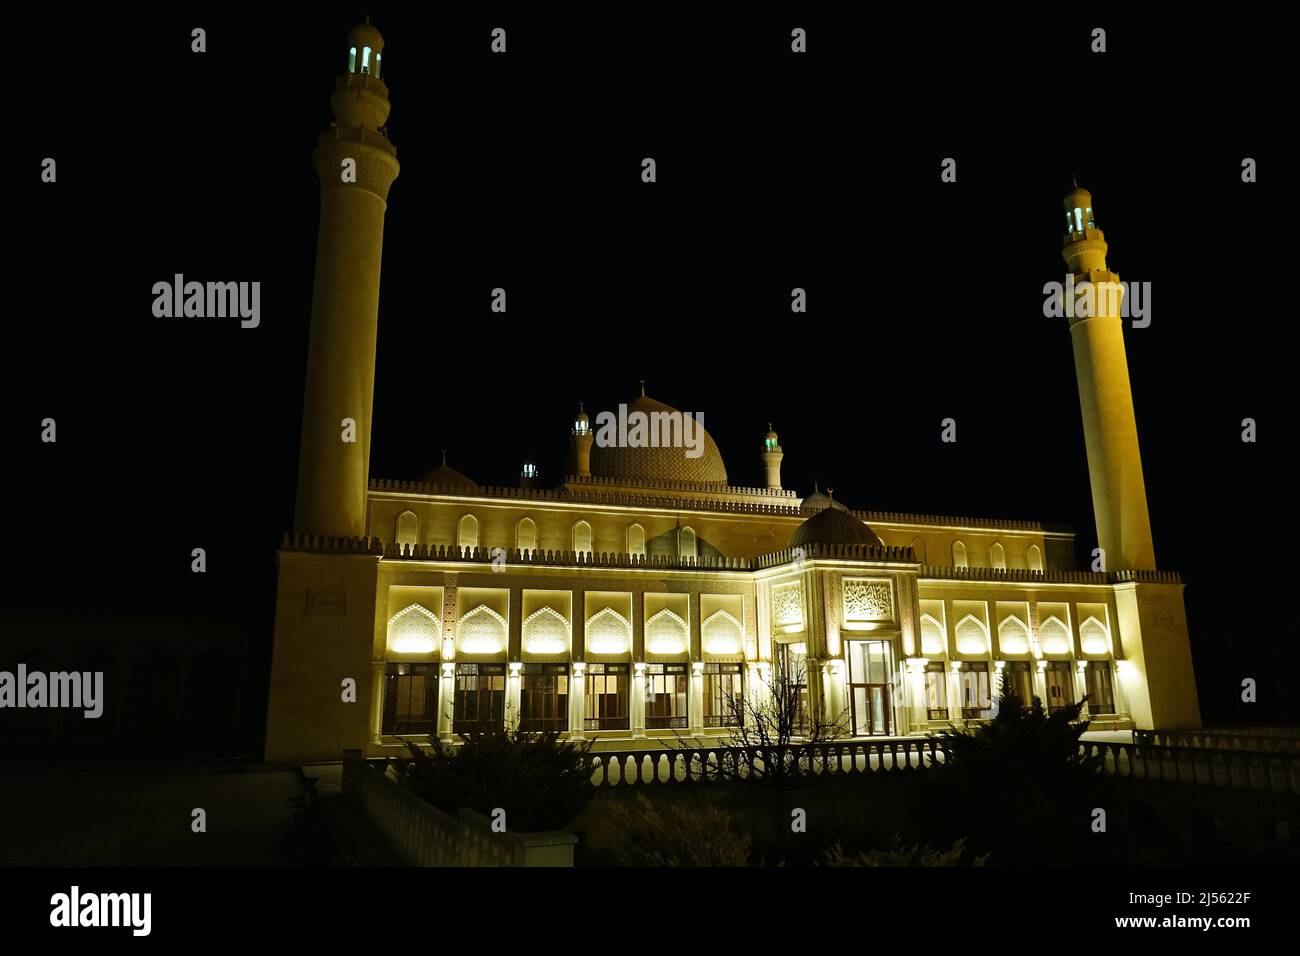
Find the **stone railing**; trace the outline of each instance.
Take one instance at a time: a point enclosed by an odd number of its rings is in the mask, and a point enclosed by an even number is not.
[[[1294,753],[1300,752],[1300,728],[1269,727],[1265,728],[1221,728],[1186,730],[1163,730],[1135,731],[1134,738],[1137,743],[1150,745],[1225,750]]]
[[[977,567],[958,568],[946,565],[934,565],[922,564],[919,570],[919,578],[925,579],[966,580],[982,582],[1008,582],[1083,584],[1110,584],[1131,582],[1144,583],[1181,583],[1181,576],[1174,571],[1130,570],[1099,572],[1072,570],[1035,571],[1026,569],[997,569]]]
[[[516,833],[510,831],[493,833],[489,819],[469,809],[461,809],[456,818],[442,812],[384,773],[370,766],[357,749],[344,752],[342,788],[344,796],[353,802],[398,855],[411,865],[441,867],[572,867],[576,836],[562,832]]]
[[[1098,772],[1104,776],[1250,790],[1300,794],[1300,756],[1286,753],[1247,752],[1095,741],[1083,741],[1080,752],[1098,759]],[[716,747],[666,749],[590,753],[593,786],[600,788],[685,784],[742,779],[763,771],[763,748]],[[945,762],[947,752],[941,736],[910,739],[836,741],[790,745],[783,756],[791,772],[803,775],[859,775],[892,771],[927,770]]]

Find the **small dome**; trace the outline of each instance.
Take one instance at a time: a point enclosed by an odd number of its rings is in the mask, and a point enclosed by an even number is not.
[[[844,511],[848,511],[847,507],[827,495],[820,492],[815,483],[814,492],[802,500],[801,507],[806,508],[815,509],[819,511],[828,508],[835,508]]]
[[[866,524],[846,511],[836,507],[826,507],[817,514],[805,520],[795,531],[789,543],[790,548],[812,545],[862,545],[881,546],[880,540]]]
[[[578,411],[574,418],[574,430],[575,434],[586,434],[590,429],[590,420],[584,409],[583,403],[580,402]]]
[[[348,43],[359,50],[368,47],[375,53],[382,51],[384,47],[383,37],[375,27],[366,21],[352,27],[348,34]]]
[[[444,451],[442,464],[436,467],[423,475],[420,480],[424,483],[437,486],[444,490],[476,491],[479,487],[474,481],[463,474],[447,465]]]
[[[1092,197],[1089,191],[1076,185],[1073,191],[1065,197],[1063,204],[1067,210],[1071,210],[1076,207],[1083,209],[1091,208],[1092,204]]]

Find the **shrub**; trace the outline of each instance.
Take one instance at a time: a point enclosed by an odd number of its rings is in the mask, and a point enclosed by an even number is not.
[[[427,751],[409,741],[404,741],[411,757],[397,762],[400,778],[410,789],[446,813],[455,814],[462,806],[489,816],[498,808],[505,809],[507,827],[515,832],[561,829],[581,813],[593,794],[588,754],[591,744],[560,741],[558,732],[504,731],[469,735],[458,748],[439,744]]]
[[[751,837],[738,829],[731,814],[722,808],[708,804],[669,802],[664,812],[643,794],[637,793],[634,802],[611,800],[607,803],[610,826],[615,835],[611,855],[620,866],[742,867],[750,863]]]
[[[825,854],[822,865],[833,867],[954,867],[961,866],[966,847],[966,839],[959,839],[946,849],[935,849],[929,844],[902,845],[900,838],[896,837],[889,848],[864,851],[854,855],[846,854],[838,840]],[[972,857],[969,866],[983,867],[988,859],[988,854]]]

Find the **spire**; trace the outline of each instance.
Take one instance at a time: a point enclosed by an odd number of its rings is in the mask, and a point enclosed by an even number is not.
[[[442,466],[446,467],[447,463],[447,450],[443,449],[441,452],[442,458]]]
[[[642,397],[645,397],[646,393],[645,387],[646,383],[646,379],[640,379],[640,393]]]

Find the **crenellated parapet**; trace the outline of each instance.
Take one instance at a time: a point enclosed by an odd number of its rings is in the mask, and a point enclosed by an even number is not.
[[[320,535],[308,533],[287,533],[282,537],[280,551],[347,553],[379,555],[384,554],[384,547],[379,538]]]
[[[920,579],[966,580],[980,582],[1015,582],[1071,584],[1111,584],[1127,582],[1181,584],[1181,577],[1177,572],[1164,570],[1128,570],[1104,572],[1079,571],[1075,570],[1037,571],[1025,569],[999,569],[975,567],[958,568],[944,565],[922,565],[920,569]]]

